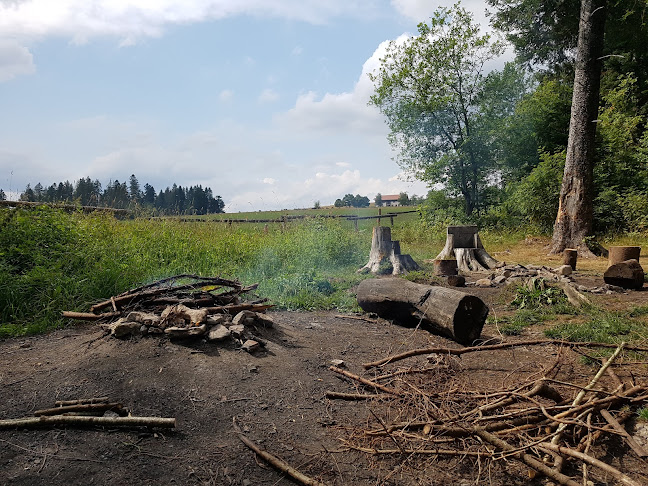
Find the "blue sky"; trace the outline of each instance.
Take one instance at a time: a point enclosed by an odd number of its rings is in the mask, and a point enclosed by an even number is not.
[[[159,191],[172,184],[209,186],[224,199],[228,211],[242,211],[308,207],[318,200],[324,206],[347,193],[367,195],[400,193],[425,195],[425,184],[407,179],[393,160],[384,120],[375,108],[366,105],[373,88],[365,73],[375,70],[385,42],[416,31],[416,24],[427,19],[437,6],[451,4],[446,0],[0,0],[0,188],[9,193],[23,190],[28,183],[46,185],[87,176],[106,184],[111,180],[127,181],[133,172],[142,184],[149,182]],[[471,0],[461,3],[485,26],[485,1]]]

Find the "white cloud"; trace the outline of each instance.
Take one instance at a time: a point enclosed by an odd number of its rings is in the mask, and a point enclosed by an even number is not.
[[[292,51],[292,55],[294,56],[298,56],[302,54],[304,50],[301,46],[295,46]]]
[[[193,23],[241,15],[255,15],[296,20],[319,24],[339,15],[359,16],[370,14],[376,10],[375,0],[329,0],[325,1],[317,0],[20,0],[22,1],[0,2],[0,32],[9,37],[40,37],[50,35],[72,37],[75,42],[82,43],[95,36],[116,36],[123,39],[123,43],[128,44],[142,37],[159,36],[167,25]]]
[[[257,100],[261,103],[271,103],[277,100],[278,100],[279,96],[273,89],[267,88],[262,91]]]
[[[224,89],[219,93],[218,97],[221,102],[227,102],[233,99],[234,93],[233,91],[228,89]]]
[[[10,40],[0,40],[0,82],[9,80],[18,76],[32,74],[36,71],[33,62],[33,57],[29,49],[20,45],[14,41]]]
[[[265,178],[261,181],[265,184],[272,185],[274,185],[276,181],[275,180],[274,178]]]
[[[433,2],[426,0],[391,0],[392,7],[400,14],[416,22],[427,22],[435,10],[441,6],[450,7],[456,3],[456,0],[440,0]],[[475,22],[479,24],[483,30],[490,30],[488,20],[485,13],[486,7],[484,0],[462,0],[461,6],[467,10],[473,13]]]
[[[335,165],[339,167],[350,167],[351,164],[350,164],[346,162],[336,162]]]

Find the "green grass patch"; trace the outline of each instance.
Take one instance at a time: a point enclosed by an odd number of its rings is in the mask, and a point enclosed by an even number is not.
[[[627,342],[638,340],[645,340],[648,333],[644,324],[636,320],[618,313],[599,311],[583,323],[566,323],[558,325],[550,329],[545,330],[545,335],[551,338],[560,339],[576,342],[600,342],[618,344],[624,341]]]

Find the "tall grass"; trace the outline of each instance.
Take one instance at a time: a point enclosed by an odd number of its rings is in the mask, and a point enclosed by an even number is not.
[[[246,283],[259,282],[258,294],[285,308],[353,308],[354,300],[347,290],[358,281],[355,271],[367,256],[370,242],[365,233],[350,231],[335,220],[311,221],[289,225],[284,232],[278,227],[266,233],[260,228],[202,223],[139,220],[119,221],[104,215],[67,214],[48,208],[34,210],[7,210],[0,214],[0,337],[38,332],[62,325],[60,310],[87,310],[91,303],[144,283],[179,273],[192,273],[236,278]]]

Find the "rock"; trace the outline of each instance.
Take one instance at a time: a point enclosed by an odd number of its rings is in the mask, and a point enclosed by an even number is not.
[[[208,331],[208,327],[205,323],[200,326],[184,327],[168,327],[163,331],[167,334],[172,338],[182,339],[199,337],[203,335]]]
[[[161,317],[151,313],[142,312],[136,311],[131,311],[126,317],[126,321],[137,322],[147,326],[156,325],[160,324]]]
[[[164,330],[159,327],[155,326],[150,326],[148,329],[148,334],[152,334],[156,335],[163,334],[164,332]]]
[[[449,286],[458,287],[463,287],[467,284],[466,283],[465,277],[458,275],[452,275],[447,277],[447,282]]]
[[[572,274],[573,270],[571,266],[572,265],[561,265],[554,270],[555,273],[562,276],[568,276]]]
[[[140,334],[142,335],[146,335],[148,333],[149,327],[150,326],[145,325],[141,325],[140,330]]]
[[[240,312],[236,315],[232,321],[232,325],[237,325],[252,326],[257,325],[268,328],[273,327],[274,323],[272,319],[269,316],[246,310]]]
[[[138,335],[140,331],[141,325],[140,323],[126,320],[126,318],[122,318],[117,321],[109,326],[112,335],[117,338],[121,338],[128,337],[132,335]]]
[[[498,275],[500,276],[495,277],[492,282],[497,285],[499,285],[504,283],[507,281],[507,277],[503,275]]]
[[[231,337],[231,332],[228,328],[221,324],[218,324],[209,331],[207,338],[208,341],[213,342],[218,342],[226,340]]]
[[[261,346],[257,341],[248,339],[243,343],[242,348],[244,350],[248,352],[248,353],[252,353],[257,351],[262,348],[261,347]]]
[[[332,364],[332,365],[340,368],[346,367],[346,364],[344,360],[338,359],[334,359],[329,362]]]
[[[161,327],[165,328],[170,327],[181,327],[196,326],[203,323],[206,319],[208,314],[208,310],[204,308],[202,309],[191,309],[184,305],[180,304],[177,305],[169,306],[161,313]]]
[[[244,325],[240,324],[235,324],[237,325],[231,325],[229,328],[230,333],[231,331],[231,335],[237,338],[241,338],[245,332],[245,328]]]
[[[505,268],[500,272],[500,275],[505,277],[507,278],[511,276],[513,272],[512,270]]]
[[[475,284],[476,287],[481,287],[483,288],[492,286],[492,283],[490,279],[486,278],[483,278],[476,281]]]
[[[229,325],[232,321],[232,316],[228,314],[216,314],[218,315],[208,316],[205,322],[207,324],[210,326],[225,325]]]

